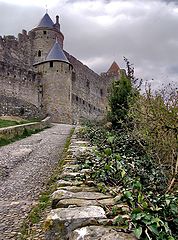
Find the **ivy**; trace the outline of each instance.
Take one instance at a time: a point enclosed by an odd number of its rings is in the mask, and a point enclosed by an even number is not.
[[[81,168],[85,168],[90,169],[89,175],[85,177],[93,179],[100,190],[105,193],[107,190],[115,188],[114,194],[118,200],[118,204],[127,204],[126,212],[122,211],[122,213],[116,208],[111,209],[109,216],[115,216],[113,224],[124,229],[129,231],[132,230],[137,238],[140,239],[173,240],[178,238],[178,196],[177,192],[171,193],[166,193],[168,181],[167,177],[164,173],[161,168],[154,160],[151,156],[147,154],[134,138],[127,132],[123,130],[113,130],[109,131],[101,127],[93,127],[89,126],[84,129],[82,134],[84,138],[89,139],[93,147],[93,151],[80,156],[79,156],[78,160],[81,164]],[[122,216],[128,213],[128,219],[123,219]]]

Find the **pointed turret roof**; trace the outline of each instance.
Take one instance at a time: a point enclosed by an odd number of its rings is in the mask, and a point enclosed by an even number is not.
[[[53,46],[49,53],[48,54],[45,61],[60,61],[65,62],[70,64],[61,47],[57,39],[56,40],[56,41]]]
[[[113,73],[111,74],[115,73],[119,73],[118,72],[120,69],[117,63],[114,61],[107,72],[108,73]]]
[[[53,28],[54,23],[48,14],[47,12],[43,17],[39,23],[37,27],[44,27]]]

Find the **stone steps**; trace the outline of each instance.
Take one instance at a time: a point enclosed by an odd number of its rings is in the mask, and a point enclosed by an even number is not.
[[[111,207],[117,204],[114,198],[110,195],[98,192],[96,188],[93,186],[91,181],[88,187],[83,180],[84,172],[78,170],[79,166],[76,161],[77,154],[86,150],[89,143],[85,141],[79,141],[76,136],[77,129],[76,129],[71,141],[68,153],[69,153],[64,163],[63,169],[63,173],[61,174],[57,183],[58,188],[52,195],[52,209],[45,222],[46,236],[47,240],[92,240],[135,240],[136,238],[131,234],[127,234],[116,230],[112,227],[106,224],[111,220],[107,218],[105,210],[107,207]],[[90,146],[88,150],[92,150]]]

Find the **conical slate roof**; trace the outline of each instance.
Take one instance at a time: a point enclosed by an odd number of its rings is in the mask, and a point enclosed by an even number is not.
[[[118,73],[118,72],[120,69],[117,63],[114,61],[107,72],[108,73]]]
[[[58,41],[57,42],[57,38],[56,41],[52,48],[48,54],[45,61],[60,61],[65,62],[70,64],[61,47]]]
[[[53,28],[54,23],[48,14],[47,12],[43,17],[39,23],[37,27],[44,27]]]

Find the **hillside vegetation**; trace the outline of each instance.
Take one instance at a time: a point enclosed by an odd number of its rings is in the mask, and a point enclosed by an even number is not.
[[[0,128],[9,127],[9,126],[13,126],[21,124],[27,123],[29,122],[24,120],[20,121],[13,120],[1,119],[0,117]]]
[[[89,124],[83,128],[80,134],[85,138],[89,139],[93,147],[93,151],[80,156],[78,160],[81,164],[83,168],[90,169],[90,173],[86,178],[91,178],[102,192],[108,191],[117,197],[118,207],[116,206],[111,209],[106,209],[108,216],[112,219],[111,224],[118,228],[128,232],[133,231],[138,239],[174,240],[178,238],[178,199],[177,176],[178,168],[177,141],[178,121],[177,123],[178,108],[177,104],[178,96],[177,91],[169,88],[152,93],[149,85],[146,88],[145,94],[141,94],[139,89],[141,82],[134,78],[133,71],[127,59],[128,75],[123,74],[120,80],[113,82],[109,102],[110,109],[108,115],[108,120],[111,122],[104,125],[93,125]]]

